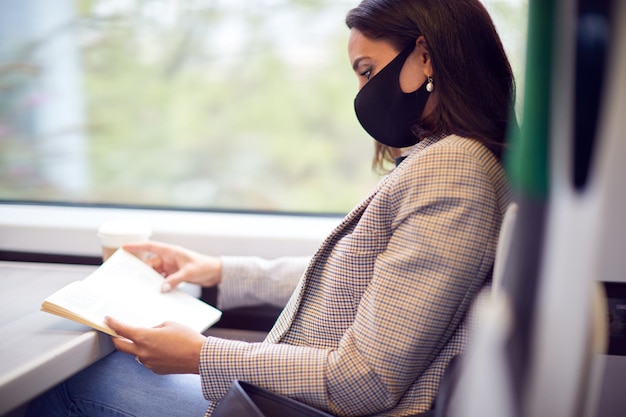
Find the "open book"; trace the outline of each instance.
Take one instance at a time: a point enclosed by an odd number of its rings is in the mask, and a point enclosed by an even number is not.
[[[130,253],[121,249],[116,252],[96,270],[83,280],[70,283],[44,300],[40,310],[81,323],[116,337],[115,332],[103,323],[106,315],[131,325],[141,327],[153,327],[167,321],[173,321],[187,326],[199,332],[203,331],[221,319],[221,311],[179,289],[175,289],[167,293],[162,293],[160,289],[164,278],[148,265]]]

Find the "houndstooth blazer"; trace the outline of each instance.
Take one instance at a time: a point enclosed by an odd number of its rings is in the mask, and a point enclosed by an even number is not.
[[[238,279],[229,275],[248,275],[242,294],[278,294],[285,289],[293,293],[281,315],[263,344],[207,338],[201,353],[200,372],[204,397],[214,403],[220,400],[235,378],[248,381],[337,415],[398,416],[426,411],[431,407],[442,375],[450,359],[463,349],[467,335],[463,321],[473,298],[490,277],[501,219],[510,197],[503,169],[491,152],[477,141],[456,136],[422,140],[398,167],[383,179],[369,196],[357,206],[325,240],[311,260],[295,289],[271,274],[282,268],[285,275],[298,270],[297,261],[277,262],[266,268],[254,267],[254,260],[231,260],[224,263],[224,279],[231,283]],[[257,278],[248,278],[252,270],[263,271]]]

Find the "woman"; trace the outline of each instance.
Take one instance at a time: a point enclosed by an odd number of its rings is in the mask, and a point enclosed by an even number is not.
[[[215,258],[163,244],[130,245],[126,249],[136,252],[148,250],[156,254],[155,268],[166,275],[165,288],[187,281],[207,286],[219,285],[219,308],[266,301],[286,303],[286,294],[293,293],[264,343],[248,343],[205,337],[172,322],[152,329],[133,328],[112,319],[107,323],[123,337],[114,340],[117,351],[34,402],[31,416],[45,409],[45,415],[75,415],[152,416],[200,415],[208,404],[207,416],[235,379],[246,380],[337,415],[408,415],[430,410],[441,377],[450,359],[463,350],[466,334],[462,323],[471,301],[490,276],[502,214],[510,199],[500,161],[514,89],[511,69],[490,18],[479,0],[365,0],[348,14],[350,62],[358,78],[360,90],[355,100],[355,112],[364,129],[386,148],[405,149],[403,161],[332,232],[306,266],[296,258],[269,262],[251,258]]]

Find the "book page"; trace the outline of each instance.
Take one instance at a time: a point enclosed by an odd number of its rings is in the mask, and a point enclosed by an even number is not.
[[[163,281],[163,277],[153,269],[135,256],[123,250],[118,250],[92,274],[82,281],[95,290],[107,293],[131,293],[135,294],[147,291],[160,291],[160,287]]]
[[[132,303],[124,303],[121,298],[112,297],[108,294],[97,292],[79,280],[68,285],[47,298],[44,302],[44,311],[63,313],[64,316],[76,316],[83,319],[88,324],[92,323],[101,327],[107,327],[104,323],[104,317],[110,316],[129,324],[142,327],[152,327],[161,323],[158,317],[152,317],[143,310],[134,308]]]
[[[186,293],[176,289],[168,293],[161,293],[162,276],[136,257],[123,250],[118,250],[111,258],[84,280],[70,284],[46,299],[41,309],[56,314],[54,306],[61,309],[64,317],[68,315],[66,311],[72,312],[89,322],[105,327],[104,316],[110,316],[130,325],[141,327],[153,327],[166,321],[175,321],[201,332],[220,319],[221,311]]]

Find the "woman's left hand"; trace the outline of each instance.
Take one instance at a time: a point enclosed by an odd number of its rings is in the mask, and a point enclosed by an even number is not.
[[[104,322],[121,337],[113,337],[113,343],[118,350],[135,356],[138,361],[157,374],[166,374],[199,373],[199,363],[200,355],[203,344],[206,339],[203,335],[183,325],[172,322],[166,322],[153,328],[143,328],[131,326],[109,317]]]

